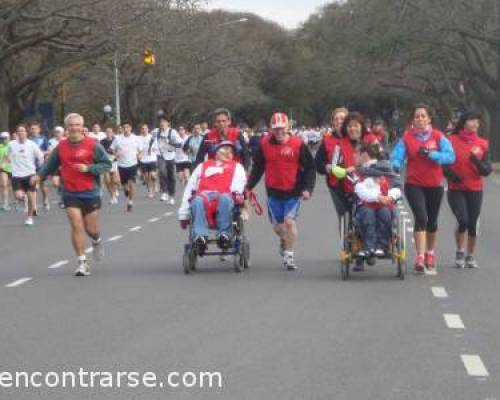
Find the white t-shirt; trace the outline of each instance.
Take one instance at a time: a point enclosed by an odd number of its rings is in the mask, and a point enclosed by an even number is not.
[[[155,146],[151,146],[151,154],[149,154],[149,150],[151,142],[153,136],[152,135],[148,133],[147,135],[143,136],[139,136],[141,143],[143,151],[140,161],[143,163],[152,163],[157,162],[157,147]]]
[[[102,140],[105,138],[106,138],[106,134],[104,132],[100,132],[96,134],[97,133],[91,132],[89,132],[88,136],[95,139],[100,142]]]
[[[111,150],[115,151],[117,158],[119,167],[126,168],[132,167],[138,164],[138,156],[142,149],[142,143],[139,137],[134,134],[127,136],[124,135],[116,136],[110,148]]]
[[[44,156],[37,144],[30,140],[26,140],[23,144],[15,140],[10,142],[9,141],[7,154],[11,162],[12,170],[12,176],[18,178],[22,178],[37,174],[36,173],[36,169],[42,165],[44,160]]]

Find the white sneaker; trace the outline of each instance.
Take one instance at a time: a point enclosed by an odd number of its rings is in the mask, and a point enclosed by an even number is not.
[[[175,199],[172,197],[168,200],[168,204],[171,205],[175,205]]]
[[[93,257],[95,261],[100,262],[104,256],[105,252],[104,250],[104,246],[102,238],[97,242],[92,241],[92,251]]]
[[[152,199],[153,197],[154,199],[154,193],[152,192],[148,192],[148,196],[147,194],[148,198]]]
[[[289,271],[293,271],[297,270],[297,267],[294,261],[294,256],[290,254],[285,254],[284,259],[284,264],[285,268]]]
[[[25,226],[33,226],[34,224],[33,218],[32,217],[28,217],[25,221]]]
[[[46,212],[50,211],[50,203],[46,202],[48,203],[44,203],[44,211]]]
[[[75,272],[75,276],[89,276],[90,274],[90,268],[87,262],[88,261],[79,261],[79,264],[77,269]]]
[[[166,193],[162,193],[160,198],[161,199],[159,200],[163,202],[168,200],[168,195]]]
[[[11,207],[7,204],[3,206],[1,210],[7,212],[11,210]]]

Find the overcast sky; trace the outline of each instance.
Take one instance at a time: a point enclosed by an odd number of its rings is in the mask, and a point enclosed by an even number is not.
[[[330,0],[208,0],[208,9],[225,9],[229,11],[245,11],[260,15],[264,18],[272,20],[288,28],[294,28],[298,27],[300,23],[305,21],[313,13],[317,11],[319,7],[332,1]]]

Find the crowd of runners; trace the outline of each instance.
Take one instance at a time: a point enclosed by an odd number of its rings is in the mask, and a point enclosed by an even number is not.
[[[464,112],[455,125],[444,133],[437,128],[432,109],[423,103],[413,108],[405,133],[396,139],[386,131],[384,122],[377,120],[372,124],[360,113],[340,107],[332,111],[329,128],[294,128],[284,112],[270,115],[269,128],[256,130],[235,127],[229,110],[222,108],[214,112],[213,129],[207,122],[173,128],[167,118],[161,118],[157,128],[152,129],[146,123],[135,127],[127,122],[117,129],[94,124],[89,130],[80,114],[67,114],[63,127],[56,127],[50,135],[43,135],[40,123],[19,124],[13,132],[0,132],[0,198],[2,211],[23,213],[25,225],[31,227],[40,212],[37,197],[41,193],[41,206],[45,213],[50,212],[49,187],[56,193],[58,206],[66,211],[70,222],[72,243],[78,260],[77,276],[90,275],[89,261],[85,254],[86,235],[91,239],[94,259],[100,260],[104,253],[97,214],[104,194],[111,207],[123,206],[124,212],[133,212],[137,195],[164,202],[167,207],[176,207],[176,197],[182,198],[178,212],[179,225],[185,229],[190,226],[191,241],[201,252],[206,249],[209,229],[217,233],[217,245],[223,250],[231,244],[231,214],[234,207],[245,207],[259,181],[264,177],[269,219],[277,237],[284,267],[289,270],[297,269],[294,254],[298,233],[297,222],[301,201],[312,199],[317,174],[324,176],[339,221],[349,212],[360,228],[363,245],[356,256],[370,264],[388,251],[391,225],[397,202],[405,198],[414,216],[415,271],[422,274],[435,270],[439,211],[445,192],[451,209],[457,220],[455,262],[457,267],[478,268],[475,253],[483,194],[483,179],[493,171],[488,159],[488,141],[479,135],[482,115],[473,111]],[[175,196],[179,185],[184,191],[183,196]],[[143,185],[145,190],[137,191],[137,185]]]

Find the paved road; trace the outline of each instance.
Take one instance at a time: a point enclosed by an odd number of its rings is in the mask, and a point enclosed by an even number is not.
[[[392,266],[379,266],[343,283],[334,259],[339,245],[333,208],[321,181],[313,201],[303,206],[300,221],[301,238],[297,253],[300,272],[284,272],[277,251],[278,245],[265,218],[252,218],[248,229],[253,251],[253,267],[242,275],[231,272],[231,264],[222,265],[215,259],[203,260],[199,272],[191,276],[183,275],[179,259],[186,234],[178,229],[173,208],[157,201],[139,200],[133,213],[127,215],[121,207],[105,207],[102,214],[103,237],[117,239],[107,243],[107,257],[101,265],[94,267],[92,277],[79,279],[72,276],[75,267],[64,213],[57,209],[39,218],[34,228],[23,228],[21,214],[12,213],[0,216],[0,321],[0,370],[7,371],[123,371],[153,371],[162,377],[171,371],[221,371],[224,385],[221,389],[124,388],[116,389],[2,389],[0,399],[239,399],[334,400],[371,399],[383,400],[400,399],[500,399],[500,297],[497,254],[500,220],[497,205],[500,198],[500,186],[489,184],[486,196],[479,259],[482,269],[458,271],[453,268],[452,219],[447,205],[443,207],[438,276],[428,277],[410,275],[404,283],[396,279]],[[458,314],[466,329],[449,329],[443,314]],[[485,365],[489,375],[475,378],[473,368]],[[32,279],[15,287],[4,287],[23,278]],[[479,359],[462,361],[461,355],[478,355]],[[49,269],[53,265],[66,260],[70,263]]]

